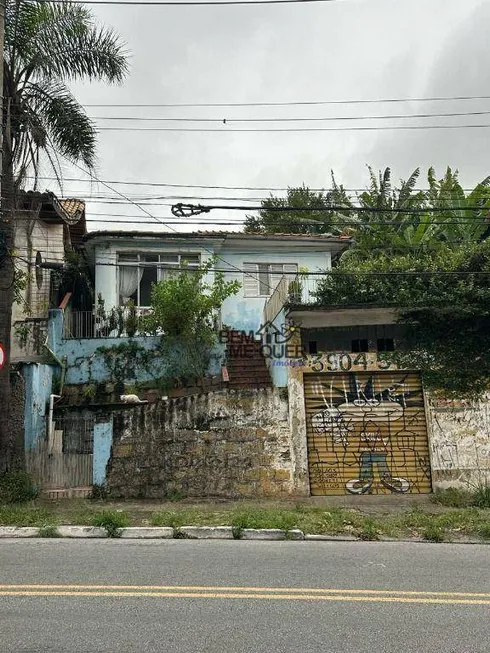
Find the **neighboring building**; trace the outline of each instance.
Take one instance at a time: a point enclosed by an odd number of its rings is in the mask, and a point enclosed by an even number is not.
[[[479,485],[490,482],[490,439],[488,427],[488,404],[484,401],[475,404],[441,398],[424,391],[421,376],[417,370],[398,369],[385,354],[404,348],[404,328],[397,321],[397,310],[381,306],[324,306],[314,301],[316,281],[311,278],[303,282],[302,296],[293,303],[288,295],[286,283],[282,282],[264,309],[264,321],[272,322],[268,342],[284,343],[284,338],[275,336],[285,322],[298,326],[286,344],[275,344],[268,348],[269,369],[275,386],[288,388],[289,408],[294,417],[295,432],[299,434],[296,458],[296,476],[304,492],[312,495],[417,494],[430,493],[435,487]]]
[[[152,284],[163,278],[185,260],[189,267],[196,267],[206,262],[214,255],[219,256],[216,268],[225,272],[226,281],[239,280],[242,285],[238,294],[227,299],[222,307],[221,322],[235,329],[250,331],[260,329],[264,304],[273,292],[284,275],[292,282],[301,268],[306,268],[311,272],[320,272],[331,268],[332,262],[351,241],[333,236],[292,235],[280,234],[263,235],[217,232],[177,233],[116,232],[107,231],[90,233],[84,238],[89,259],[95,270],[95,295],[102,297],[106,309],[125,305],[132,298],[141,313],[149,307]],[[211,271],[208,278],[212,282],[215,271]]]
[[[56,306],[57,294],[52,279],[52,271],[63,267],[66,252],[80,245],[86,231],[84,202],[74,199],[58,199],[52,192],[22,192],[17,213],[14,248],[17,254],[16,265],[17,270],[26,275],[27,286],[23,294],[23,302],[14,304],[12,319],[11,362],[18,362],[35,358],[43,354],[43,346],[46,336],[48,310]]]

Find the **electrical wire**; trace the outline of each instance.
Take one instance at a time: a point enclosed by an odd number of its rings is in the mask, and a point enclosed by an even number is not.
[[[412,271],[389,271],[385,272],[367,271],[338,271],[334,269],[316,272],[303,272],[301,276],[312,277],[341,276],[341,275],[352,276],[372,277],[409,276],[421,276],[425,277],[430,276],[452,276],[485,275],[490,277],[490,271],[446,271],[434,270]],[[246,270],[240,269],[230,262],[224,262],[231,267],[227,269],[221,268],[214,268],[209,271],[224,272],[236,272],[250,276],[258,281],[259,279],[251,274]],[[132,266],[131,262],[118,263],[102,262],[97,262],[96,267],[102,266],[111,267]],[[137,265],[134,261],[133,266],[146,268],[150,267],[161,268],[166,266],[156,264],[152,265]],[[46,261],[43,263],[59,263],[59,261]],[[21,260],[26,260],[16,255],[12,256]],[[178,270],[178,267],[172,268],[169,265],[168,268]],[[267,286],[272,290],[275,290],[271,286]],[[35,263],[32,266],[37,267]],[[293,273],[284,273],[293,275]]]
[[[250,191],[269,191],[273,192],[286,191],[296,187],[276,187],[250,186],[246,187],[242,186],[195,185],[189,184],[175,184],[159,182],[126,181],[116,180],[103,180],[108,184],[158,187],[181,188],[206,189],[213,190],[227,190]],[[93,179],[81,179],[70,177],[66,177],[65,181],[88,183],[95,183]],[[58,178],[53,176],[38,176],[37,178],[29,176],[25,179],[40,179],[52,181],[58,181]],[[346,188],[342,186],[343,190],[347,192],[364,192],[367,188]],[[330,189],[321,188],[307,187],[309,190],[319,192],[328,192]],[[413,192],[428,190],[423,188],[417,188]],[[472,191],[471,187],[463,190]]]
[[[416,102],[436,102],[459,101],[484,100],[490,100],[490,95],[461,95],[457,96],[442,96],[403,98],[348,99],[340,100],[306,101],[266,102],[239,102],[217,103],[149,103],[85,104],[86,107],[95,108],[109,107],[113,108],[117,107],[132,108],[181,108],[222,107],[265,107],[288,106],[315,106],[338,105],[352,105]]]
[[[419,130],[428,130],[432,129],[439,130],[470,129],[485,129],[490,128],[490,124],[465,124],[461,125],[412,125],[357,127],[317,127],[295,128],[278,128],[230,129],[226,128],[222,129],[200,128],[156,127],[98,127],[96,131],[103,132],[107,132],[111,131],[124,132],[134,131],[139,132],[175,132],[190,133],[194,132],[205,133],[260,133],[313,132],[380,131]]]
[[[139,0],[70,0],[72,4],[92,5],[143,6],[171,6],[175,7],[182,6],[211,6],[248,5],[288,4],[316,3],[323,2],[338,2],[342,0],[221,0],[184,0],[180,1],[154,0],[143,1]],[[61,4],[67,0],[39,0],[37,2]]]
[[[190,122],[194,123],[204,122],[228,124],[233,123],[260,123],[265,122],[269,123],[282,122],[315,122],[332,121],[373,120],[425,118],[480,116],[485,115],[489,115],[490,111],[472,111],[470,112],[428,113],[366,116],[343,116],[284,118],[279,117],[265,118],[199,118],[177,117],[145,117],[135,116],[131,117],[125,116],[89,116],[92,120],[101,121],[121,121],[150,122]]]

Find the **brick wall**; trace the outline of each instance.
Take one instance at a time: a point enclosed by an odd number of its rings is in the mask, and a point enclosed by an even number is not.
[[[129,498],[163,498],[177,492],[189,497],[254,498],[289,495],[292,491],[291,443],[287,399],[277,389],[221,391],[130,408],[114,415],[114,434],[112,451],[107,472],[108,486],[114,496]]]

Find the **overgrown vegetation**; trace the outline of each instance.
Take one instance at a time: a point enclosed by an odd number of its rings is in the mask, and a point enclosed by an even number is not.
[[[176,503],[164,505],[160,510],[155,510],[152,504],[120,504],[108,502],[103,510],[94,510],[93,502],[80,500],[67,501],[40,506],[35,502],[30,506],[13,505],[0,507],[0,525],[33,526],[47,529],[46,537],[54,531],[56,524],[90,525],[104,528],[110,537],[119,537],[122,528],[132,525],[168,526],[178,531],[182,526],[232,526],[234,536],[239,539],[244,528],[277,528],[287,532],[297,528],[308,534],[347,535],[368,541],[386,538],[414,538],[432,541],[456,541],[462,538],[490,539],[490,509],[477,507],[449,508],[441,505],[433,506],[432,510],[415,507],[408,510],[401,508],[381,514],[377,511],[330,507],[318,507],[300,503],[294,506],[285,504],[261,505],[246,502],[224,505]]]
[[[317,303],[329,305],[379,305],[400,307],[398,322],[406,328],[403,348],[391,355],[393,360],[400,368],[421,370],[426,387],[443,390],[461,395],[477,396],[486,390],[490,378],[490,239],[480,243],[467,244],[457,247],[441,245],[437,250],[407,254],[393,255],[386,251],[362,260],[348,257],[318,284]]]
[[[101,527],[105,529],[108,537],[115,538],[120,537],[121,529],[129,526],[131,522],[129,515],[125,512],[117,510],[103,510],[91,516],[90,521],[90,525],[97,527]]]
[[[15,470],[0,474],[0,504],[19,503],[24,503],[36,498],[38,491],[29,475],[25,471]]]

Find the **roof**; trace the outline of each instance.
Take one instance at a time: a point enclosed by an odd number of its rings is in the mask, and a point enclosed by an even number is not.
[[[333,242],[350,244],[353,239],[343,236],[337,236],[330,234],[318,234],[314,235],[308,234],[277,233],[271,234],[252,234],[243,232],[209,231],[185,232],[167,232],[133,231],[95,231],[88,234],[84,237],[85,242],[98,238],[145,238],[176,239],[207,239],[244,240],[242,239],[261,241],[280,240],[284,241],[291,240]]]
[[[59,203],[67,215],[69,215],[71,220],[73,224],[77,224],[84,214],[85,210],[85,202],[81,200],[72,198],[68,198],[66,199],[60,199]]]
[[[78,223],[84,215],[85,209],[85,203],[77,199],[58,199],[55,194],[50,191],[41,192],[39,191],[21,191],[19,202],[19,208],[23,210],[36,210],[40,207],[40,219],[46,222],[64,223],[70,226]]]

